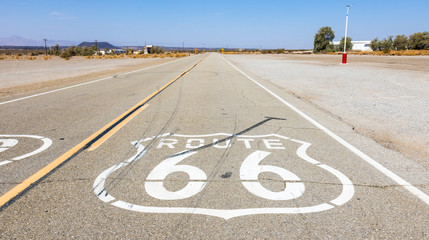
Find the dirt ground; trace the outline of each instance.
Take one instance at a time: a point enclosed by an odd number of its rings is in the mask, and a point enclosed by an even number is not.
[[[58,57],[51,58],[53,59],[46,60],[39,58],[35,60],[15,59],[6,59],[0,60],[0,97],[14,95],[24,93],[30,91],[55,87],[99,78],[146,67],[174,60],[175,58],[145,58],[97,59],[88,59],[84,57],[74,57],[69,60],[65,60]]]
[[[374,140],[386,148],[400,152],[406,156],[419,162],[421,166],[429,169],[429,56],[370,56],[348,55],[348,65],[341,64],[341,56],[331,55],[283,55],[232,55],[228,58],[241,68],[277,85],[289,93],[348,123],[355,131]]]
[[[419,71],[429,73],[429,56],[383,56],[361,55],[348,55],[348,62],[356,66],[362,66],[383,68],[392,69],[406,70]],[[317,55],[313,54],[309,55],[287,54],[288,55],[281,54],[283,55],[268,55],[274,59],[295,60],[313,64],[325,66],[332,65],[336,65],[340,64],[342,59],[341,56],[335,55],[329,55],[323,54]]]

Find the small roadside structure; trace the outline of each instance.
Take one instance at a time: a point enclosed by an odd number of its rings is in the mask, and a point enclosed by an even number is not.
[[[143,50],[143,54],[149,54],[151,51],[153,47],[153,45],[146,45]]]

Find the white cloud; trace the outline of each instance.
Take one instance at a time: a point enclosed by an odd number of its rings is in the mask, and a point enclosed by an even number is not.
[[[50,15],[55,16],[65,16],[65,13],[59,12],[51,12]]]
[[[48,15],[55,17],[60,20],[72,20],[77,18],[73,16],[69,16],[68,14],[61,12],[56,11],[52,12]]]

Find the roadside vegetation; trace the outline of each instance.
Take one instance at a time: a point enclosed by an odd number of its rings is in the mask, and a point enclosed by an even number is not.
[[[409,36],[403,35],[397,35],[396,37],[390,36],[381,40],[377,38],[372,40],[370,46],[373,52],[356,51],[352,51],[353,46],[351,37],[347,37],[346,44],[346,48],[351,54],[368,55],[387,55],[410,56],[429,55],[429,32],[418,32]],[[334,46],[333,41],[335,34],[333,30],[328,26],[324,26],[318,30],[314,37],[314,45],[313,52],[318,53],[339,54],[344,51],[344,37],[340,40],[339,46]]]
[[[382,51],[385,53],[389,53],[393,50],[397,51],[412,50],[429,50],[429,32],[420,32],[410,35],[409,37],[405,35],[398,35],[394,38],[393,36],[389,36],[380,41],[376,38],[372,40],[370,46],[373,51]]]
[[[133,50],[127,47],[123,52],[116,52],[112,49],[105,49],[101,50],[96,48],[96,46],[87,47],[73,46],[61,49],[58,44],[52,48],[46,51],[43,49],[15,49],[1,50],[0,55],[0,60],[12,59],[15,60],[33,60],[40,59],[47,60],[52,59],[55,57],[59,57],[68,60],[75,56],[81,56],[87,59],[109,59],[132,58],[177,58],[189,56],[191,52],[181,51],[171,51],[167,52],[161,47],[155,46],[149,50],[148,54],[143,54],[143,50],[139,51]]]

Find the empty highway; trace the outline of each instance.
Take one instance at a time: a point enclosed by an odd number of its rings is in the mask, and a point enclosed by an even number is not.
[[[349,125],[327,112],[317,108],[234,62],[232,57],[215,53],[192,56],[131,72],[54,90],[31,92],[24,96],[3,98],[0,103],[0,239],[149,239],[379,239],[429,239],[429,175],[427,169],[421,169],[411,163],[405,165],[393,160],[392,153],[375,142],[359,134]]]

